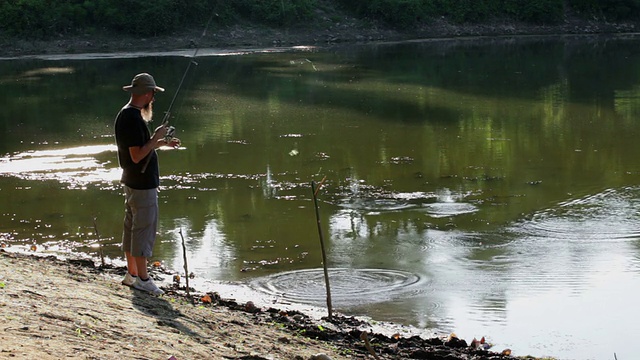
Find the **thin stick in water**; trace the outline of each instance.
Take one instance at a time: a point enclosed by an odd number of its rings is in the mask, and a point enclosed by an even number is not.
[[[184,237],[182,231],[182,229],[180,229],[179,233],[181,237],[182,243],[183,254],[184,264],[185,275],[186,289],[187,298],[191,299],[190,295],[189,276],[187,257],[187,254],[185,242]]]
[[[328,268],[325,249],[324,240],[321,224],[317,199],[317,195],[321,185],[323,184],[327,177],[324,177],[317,187],[314,181],[311,182],[311,184],[315,209],[316,219],[320,242],[322,255],[322,259],[324,271],[324,275],[326,287],[326,292],[327,294],[326,299],[328,311],[328,318],[331,319],[332,317],[332,312],[331,295],[329,279],[328,272]]]
[[[94,230],[96,235],[99,248],[99,254],[101,261],[101,266],[104,267],[105,267],[105,261],[104,256],[102,243],[100,239],[100,237],[97,226],[97,217],[95,217],[93,218]]]

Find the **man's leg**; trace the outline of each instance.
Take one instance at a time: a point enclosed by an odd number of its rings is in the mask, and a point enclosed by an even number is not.
[[[137,268],[139,270],[138,277],[132,286],[137,289],[145,291],[155,295],[160,295],[164,294],[164,291],[158,288],[153,281],[149,276],[147,269],[147,258],[143,256],[138,257],[134,257]]]
[[[125,253],[127,260],[127,266],[132,276],[135,268],[137,277],[131,286],[137,289],[149,292],[155,295],[162,295],[164,292],[155,285],[149,276],[147,268],[147,257],[151,256],[158,228],[158,189],[144,190],[139,190],[127,189],[127,203],[125,221],[125,227],[127,234],[125,243],[130,246]]]
[[[125,205],[125,214],[123,223],[122,249],[125,254],[125,258],[127,262],[127,269],[129,274],[134,277],[138,276],[138,269],[134,258],[131,253],[132,245],[133,211],[130,202],[132,198],[133,194],[133,190],[124,185]]]
[[[133,257],[137,271],[137,275],[142,281],[142,279],[146,280],[149,279],[149,275],[147,269],[147,258],[143,256],[138,256],[140,257]]]
[[[139,268],[136,261],[136,258],[132,256],[130,251],[125,251],[125,256],[127,263],[127,265],[128,273],[134,277],[139,276]],[[144,268],[145,270],[145,274],[146,272],[146,264]]]

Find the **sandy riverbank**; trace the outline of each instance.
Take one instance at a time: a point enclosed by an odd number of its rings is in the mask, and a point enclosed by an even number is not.
[[[354,318],[336,315],[332,322],[315,320],[299,312],[289,312],[272,308],[261,308],[221,298],[217,293],[195,294],[189,300],[184,292],[170,286],[165,287],[166,294],[160,297],[152,296],[119,284],[125,268],[101,268],[86,260],[61,260],[52,256],[44,257],[8,252],[0,250],[0,358],[31,359],[169,359],[173,356],[178,359],[313,359],[318,354],[324,354],[331,359],[373,359],[372,350],[379,359],[473,359],[480,360],[513,358],[506,355],[490,352],[459,339],[422,339],[417,337],[387,336],[364,330],[368,325]],[[367,349],[362,333],[367,335],[371,350]]]

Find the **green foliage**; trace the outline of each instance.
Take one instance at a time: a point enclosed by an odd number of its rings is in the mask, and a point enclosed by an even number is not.
[[[462,23],[487,21],[493,18],[504,18],[533,23],[552,23],[560,21],[563,15],[563,0],[461,0],[457,1],[445,0],[433,0],[437,10],[441,14],[456,22]]]
[[[311,18],[315,5],[315,0],[237,0],[232,3],[234,7],[240,16],[244,17],[256,22],[270,25],[281,26],[290,25],[302,22]]]
[[[430,7],[428,1],[420,0],[376,0],[366,1],[338,0],[343,6],[353,11],[358,15],[373,19],[378,19],[390,24],[394,24],[401,28],[409,27],[414,25],[426,16],[434,14],[429,11]]]
[[[534,23],[552,23],[561,20],[563,15],[563,0],[375,0],[369,1],[335,0],[346,8],[352,10],[355,14],[373,19],[381,20],[399,27],[410,27],[427,18],[435,18],[443,16],[456,23],[476,23],[486,21],[496,17],[505,18]]]
[[[564,7],[563,0],[504,0],[502,6],[505,14],[517,20],[533,23],[556,23],[562,20],[564,12]]]
[[[30,33],[43,35],[53,23],[52,15],[47,10],[47,4],[45,0],[33,0],[29,1],[19,0],[12,3],[4,2],[0,8],[0,23],[3,29],[12,34]]]
[[[231,9],[225,0],[159,0],[143,3],[137,0],[18,0],[0,2],[0,30],[12,35],[17,35],[35,38],[47,38],[56,34],[77,33],[88,28],[96,28],[143,36],[149,36],[166,34],[183,27],[193,28],[195,24],[204,24],[213,14],[216,22],[229,23]]]
[[[461,0],[457,1],[443,0],[433,0],[434,3],[438,12],[452,21],[460,23],[471,22],[479,22],[488,19],[490,15],[496,13],[494,8],[497,2],[489,0]]]
[[[567,0],[567,3],[571,8],[588,17],[604,18],[611,21],[620,20],[636,20],[640,19],[640,0]]]
[[[125,33],[148,36],[167,34],[183,26],[191,27],[195,24],[204,24],[217,7],[217,1],[205,0],[192,1],[182,0],[155,0],[140,6],[139,0],[94,0],[96,11],[95,21],[102,23],[104,27]]]
[[[456,23],[476,23],[499,19],[508,19],[532,23],[557,23],[563,19],[565,8],[571,9],[585,17],[609,20],[640,20],[640,0],[326,0],[322,2],[315,0],[159,0],[142,3],[138,0],[0,0],[0,33],[35,38],[45,38],[63,34],[74,34],[101,29],[140,36],[165,35],[183,28],[193,29],[205,25],[211,17],[214,25],[228,25],[240,19],[245,19],[270,26],[290,26],[312,20],[316,10],[338,5],[352,12],[355,16],[386,23],[399,28],[409,28],[432,19],[443,17]]]

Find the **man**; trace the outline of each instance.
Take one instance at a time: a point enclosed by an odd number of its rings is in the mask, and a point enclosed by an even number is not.
[[[122,244],[126,259],[128,271],[123,280],[123,284],[157,295],[165,293],[155,285],[149,276],[147,268],[147,259],[151,257],[156,235],[158,220],[158,204],[159,170],[156,149],[164,145],[177,148],[181,142],[176,138],[166,141],[167,128],[164,124],[156,128],[152,135],[146,125],[152,120],[154,94],[165,90],[157,85],[153,77],[145,72],[135,76],[130,84],[122,88],[130,94],[130,100],[118,113],[114,125],[119,164],[123,170],[121,180],[124,186],[125,202],[125,214]]]

